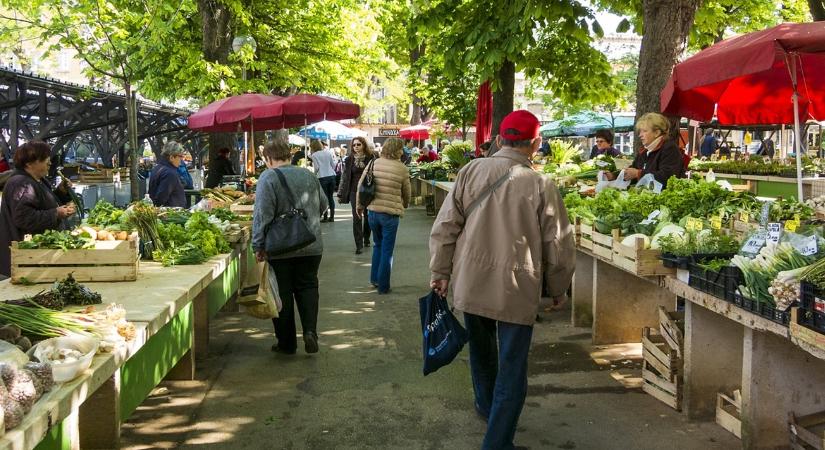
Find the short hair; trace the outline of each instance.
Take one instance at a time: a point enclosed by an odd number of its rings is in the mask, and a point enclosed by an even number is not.
[[[322,151],[324,148],[322,143],[318,140],[312,140],[310,144],[310,149],[312,153],[319,151]]]
[[[501,137],[502,147],[521,148],[529,147],[534,139],[518,140],[511,140]]]
[[[707,130],[706,128],[705,135],[711,135],[715,132],[714,131],[712,128],[708,128]]]
[[[479,146],[481,150],[486,152],[487,151],[489,150],[492,144],[492,142],[490,141],[486,141]]]
[[[231,153],[230,149],[226,147],[223,147],[218,150],[218,154],[221,155],[227,155]]]
[[[282,161],[289,160],[291,156],[290,148],[287,141],[283,139],[277,139],[267,143],[264,147],[263,153],[265,158],[277,161]]]
[[[670,121],[663,115],[658,113],[650,112],[641,116],[635,126],[636,131],[639,131],[641,127],[646,127],[652,130],[657,130],[661,132],[661,134],[667,136],[670,130]]]
[[[400,139],[396,138],[390,138],[382,145],[381,157],[387,159],[400,160],[403,153],[403,143]]]
[[[614,140],[613,133],[608,129],[600,129],[595,132],[595,138],[601,138],[608,142],[609,144],[613,144],[613,138]]]
[[[44,160],[49,159],[51,155],[51,147],[46,143],[40,140],[32,140],[17,148],[13,157],[14,164],[17,169],[25,169],[28,164]]]
[[[185,151],[182,145],[176,141],[172,140],[165,143],[161,152],[161,156],[167,159],[175,155],[184,155]]]

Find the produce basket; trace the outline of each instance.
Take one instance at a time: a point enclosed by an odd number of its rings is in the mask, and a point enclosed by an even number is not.
[[[790,441],[793,449],[806,449],[810,448],[818,450],[825,450],[825,412],[818,413],[802,416],[797,416],[793,413],[789,413],[789,429]]]
[[[618,266],[638,276],[659,276],[674,275],[674,269],[665,267],[659,257],[661,253],[657,250],[645,248],[645,240],[642,238],[636,238],[632,245],[624,245],[617,229],[613,232],[613,263]]]
[[[114,281],[136,281],[139,267],[139,240],[124,240],[122,241],[97,241],[93,249],[23,249],[19,248],[17,242],[12,242],[11,253],[11,283],[49,283],[63,279],[70,273],[79,282]]]
[[[741,308],[777,323],[784,325],[788,325],[790,322],[791,313],[790,315],[791,306],[786,310],[779,310],[767,304],[747,297],[738,292],[736,292],[734,300],[734,304],[741,307]]]
[[[579,235],[580,233],[579,242],[579,246],[587,250],[593,251],[593,235],[594,231],[593,226],[585,223],[579,223]]]
[[[664,266],[664,267],[677,269],[688,270],[690,262],[692,262],[692,256],[678,256],[666,253],[662,253],[660,257]]]
[[[741,271],[736,267],[724,267],[720,272],[705,269],[700,266],[698,262],[693,262],[689,264],[689,272],[690,276],[688,284],[696,289],[732,303],[733,303],[736,290],[741,278]]]
[[[804,281],[801,284],[801,294],[799,312],[799,324],[816,331],[825,334],[825,293],[822,292],[813,285]]]

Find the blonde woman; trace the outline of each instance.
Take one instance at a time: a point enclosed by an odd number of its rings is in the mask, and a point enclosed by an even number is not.
[[[379,294],[386,294],[390,292],[390,280],[396,236],[400,220],[409,204],[411,192],[408,168],[400,161],[405,152],[401,139],[389,138],[382,148],[382,157],[374,161],[373,168],[375,187],[375,197],[369,205],[362,204],[360,196],[357,196],[357,212],[361,217],[367,209],[369,225],[373,233],[374,246],[373,250],[370,281],[377,289]],[[359,181],[359,185],[363,183],[367,173],[368,167]]]
[[[342,176],[337,195],[340,204],[351,203],[353,226],[353,235],[356,247],[355,254],[361,254],[363,247],[369,247],[370,231],[368,221],[363,219],[357,212],[356,196],[359,182],[366,166],[375,158],[372,148],[363,137],[355,137],[350,144],[350,153],[345,160],[342,171]]]
[[[669,179],[673,176],[680,178],[684,178],[684,162],[683,155],[677,144],[669,138],[670,122],[665,116],[657,113],[646,113],[638,121],[636,126],[643,148],[636,156],[630,167],[624,170],[624,179],[638,181],[643,175],[652,174],[657,181],[666,187]],[[608,179],[615,179],[616,174],[608,174]]]

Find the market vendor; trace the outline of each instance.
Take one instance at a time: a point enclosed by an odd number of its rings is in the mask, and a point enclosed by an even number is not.
[[[594,158],[601,155],[607,155],[612,157],[616,157],[620,155],[620,151],[613,146],[613,133],[608,129],[598,129],[595,134],[595,144],[591,150],[590,159]]]
[[[47,183],[47,176],[51,163],[51,148],[43,141],[30,141],[18,148],[14,154],[15,171],[5,185],[0,206],[0,278],[11,276],[11,261],[10,246],[12,241],[21,241],[26,234],[38,234],[50,229],[61,230],[67,228],[66,219],[76,213],[75,205],[71,203],[61,205],[58,198]]]
[[[208,188],[215,188],[219,186],[224,176],[231,175],[235,175],[235,172],[232,163],[229,159],[230,152],[229,148],[224,147],[219,149],[216,159],[210,164],[205,187]]]
[[[149,182],[148,193],[155,206],[180,207],[186,207],[186,198],[183,185],[177,172],[177,169],[181,163],[185,151],[182,145],[175,141],[169,141],[164,146],[158,163],[152,171]]]
[[[665,186],[672,175],[678,178],[684,178],[684,164],[683,155],[677,144],[669,137],[670,123],[666,117],[657,113],[646,113],[636,123],[636,130],[644,147],[635,157],[630,167],[624,170],[624,179],[637,181],[646,174],[653,174],[654,179]],[[611,180],[616,178],[616,173],[607,173],[607,178]]]

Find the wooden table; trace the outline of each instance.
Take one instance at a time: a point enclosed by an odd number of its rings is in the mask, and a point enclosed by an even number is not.
[[[115,353],[96,355],[91,368],[75,380],[61,385],[38,401],[21,425],[10,431],[0,442],[0,449],[63,448],[118,448],[120,424],[128,418],[158,383],[165,377],[172,379],[194,379],[196,356],[206,356],[209,319],[239,291],[243,265],[248,266],[249,242],[245,239],[228,254],[218,255],[204,264],[193,266],[162,267],[159,263],[142,261],[138,280],[133,282],[99,283],[85,283],[88,287],[102,295],[104,303],[121,303],[127,311],[127,319],[137,325],[137,337],[126,346],[116,349]],[[17,298],[35,294],[47,286],[42,284],[33,286],[11,285],[8,280],[0,282],[4,299]]]

